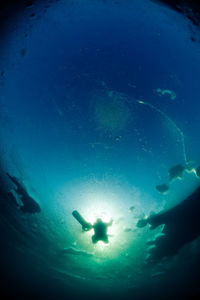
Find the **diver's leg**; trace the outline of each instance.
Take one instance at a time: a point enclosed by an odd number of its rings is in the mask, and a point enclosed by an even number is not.
[[[103,242],[107,244],[108,243],[109,243],[108,237],[104,237],[104,239],[102,239]]]
[[[92,239],[93,244],[96,244],[97,243],[97,239],[95,234],[94,236],[93,234]]]

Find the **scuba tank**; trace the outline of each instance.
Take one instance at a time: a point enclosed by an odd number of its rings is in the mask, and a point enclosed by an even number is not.
[[[77,210],[74,210],[72,213],[73,217],[82,225],[82,230],[84,231],[88,231],[92,229],[93,228],[92,224],[88,222],[81,216]]]

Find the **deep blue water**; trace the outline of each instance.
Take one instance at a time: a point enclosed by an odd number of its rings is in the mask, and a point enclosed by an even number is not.
[[[31,19],[27,11],[20,17],[15,30],[8,35],[4,43],[3,55],[4,59],[0,64],[1,69],[6,71],[2,82],[0,103],[2,107],[3,122],[2,143],[7,170],[22,180],[36,198],[45,215],[46,221],[38,220],[47,224],[49,219],[53,219],[54,237],[60,247],[68,246],[76,241],[80,248],[91,251],[91,245],[86,245],[77,225],[70,215],[73,209],[88,210],[92,204],[92,196],[115,205],[118,216],[126,218],[131,203],[136,204],[138,216],[129,222],[133,228],[141,215],[171,207],[180,202],[199,185],[199,180],[194,173],[185,173],[183,180],[173,182],[167,195],[159,194],[155,186],[168,181],[168,170],[173,166],[179,164],[185,165],[184,146],[187,158],[195,169],[199,164],[199,127],[200,91],[199,87],[200,67],[199,45],[190,41],[190,30],[186,21],[176,13],[148,1],[88,1],[61,1],[51,6],[45,14],[39,13],[42,17],[37,19],[37,12],[41,10],[35,6],[30,10],[36,12],[36,17]],[[95,268],[99,268],[99,274],[113,272],[112,266],[102,267],[100,263],[91,262],[91,270],[85,269],[89,279],[93,276]],[[78,274],[83,272],[87,262],[81,260],[70,262],[71,272]],[[133,240],[142,248],[148,237],[148,231],[144,235],[138,232]],[[120,248],[119,253],[131,252],[132,238],[128,236],[128,245]],[[157,89],[175,92],[175,99],[168,93],[161,95]],[[138,268],[142,270],[145,253],[139,259]],[[131,263],[131,258],[127,263],[123,262],[121,268],[126,275],[130,273],[123,266]],[[112,258],[116,264],[121,260],[116,254]],[[91,207],[91,212],[96,216],[98,211]],[[114,219],[112,206],[109,213]],[[110,260],[109,250],[105,257]],[[141,251],[136,250],[136,259]],[[25,49],[25,54],[21,55],[21,49]],[[29,33],[27,37],[23,37],[25,32]],[[181,141],[184,136],[185,146]],[[142,104],[137,101],[146,102]]]

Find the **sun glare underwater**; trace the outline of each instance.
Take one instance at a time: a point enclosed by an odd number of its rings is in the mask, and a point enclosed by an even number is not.
[[[181,291],[187,295],[193,287],[183,280],[183,272],[188,279],[192,271],[190,266],[199,252],[198,240],[188,243],[174,255],[154,261],[149,259],[154,239],[163,239],[165,224],[159,224],[153,231],[149,224],[143,226],[149,217],[171,209],[183,201],[198,188],[200,175],[199,103],[200,93],[199,86],[200,68],[199,45],[190,39],[191,29],[185,19],[176,12],[150,1],[78,1],[66,1],[62,0],[45,6],[43,2],[27,7],[9,23],[1,52],[0,104],[1,108],[0,127],[2,168],[5,174],[5,185],[11,200],[6,202],[10,213],[1,212],[1,223],[6,229],[6,236],[12,240],[9,270],[11,279],[19,270],[18,287],[26,281],[24,259],[37,275],[37,280],[48,277],[62,283],[71,293],[79,287],[81,293],[92,290],[96,293],[118,293],[123,296],[164,299],[166,289],[172,300]],[[94,224],[99,217],[105,223],[113,222],[107,229],[108,244],[101,240],[93,244]],[[91,230],[83,230],[81,224],[71,214],[76,210],[87,224],[92,224]],[[32,201],[34,212],[28,207],[27,200]]]

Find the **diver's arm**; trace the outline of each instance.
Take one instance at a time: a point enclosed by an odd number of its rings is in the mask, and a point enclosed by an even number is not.
[[[108,226],[112,226],[113,222],[113,219],[111,219],[109,223],[105,224]]]

